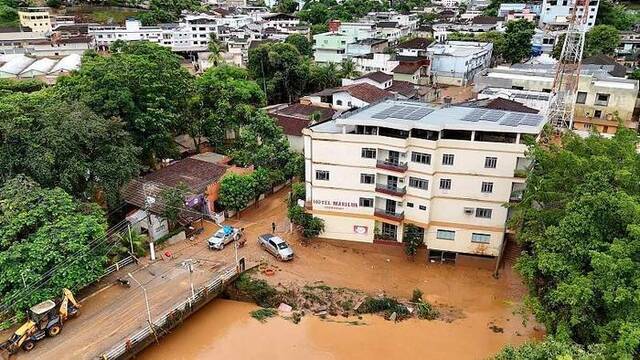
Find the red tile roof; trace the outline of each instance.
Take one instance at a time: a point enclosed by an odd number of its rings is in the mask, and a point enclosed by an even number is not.
[[[380,71],[375,71],[377,72],[372,72],[364,75],[356,79],[362,79],[367,78],[377,82],[378,83],[382,84],[394,78],[393,77],[393,76]]]
[[[372,103],[386,99],[394,98],[394,95],[388,91],[380,89],[373,85],[366,83],[359,83],[350,85],[334,88],[324,90],[311,95],[316,96],[329,96],[339,92],[348,92],[352,96],[368,103]]]
[[[426,38],[422,38],[418,37],[401,43],[397,45],[397,48],[414,49],[426,49],[428,45],[430,45],[433,41],[432,39]]]
[[[269,111],[269,115],[276,119],[276,121],[286,135],[297,136],[301,136],[302,130],[310,124],[310,116],[315,113],[319,114],[318,122],[330,119],[336,111],[334,109],[298,103],[295,103],[281,109],[274,109]]]
[[[400,94],[407,98],[413,98],[417,94],[417,90],[413,84],[407,81],[394,80],[392,86],[386,89],[389,91]]]

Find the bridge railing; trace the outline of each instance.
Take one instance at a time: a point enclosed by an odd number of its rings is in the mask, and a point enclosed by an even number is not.
[[[193,296],[189,296],[186,300],[180,302],[164,313],[150,324],[133,333],[105,352],[100,355],[99,359],[107,360],[118,359],[124,355],[137,345],[152,337],[157,337],[159,332],[172,325],[174,321],[184,319],[180,316],[186,313],[190,314],[193,304],[206,299],[208,295],[222,289],[225,284],[239,274],[240,270],[235,264],[225,267],[222,274],[206,283],[205,285],[196,290]]]

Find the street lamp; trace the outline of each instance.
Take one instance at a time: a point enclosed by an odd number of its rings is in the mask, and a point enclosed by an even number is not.
[[[187,259],[181,264],[185,267],[186,267],[189,272],[189,279],[191,290],[191,292],[192,298],[196,299],[195,298],[195,294],[194,285],[192,279],[192,273],[194,272],[193,263],[193,259]]]
[[[148,318],[149,326],[151,326],[152,322],[149,304],[148,300],[147,291],[145,287],[130,273],[128,273],[128,276],[134,280],[140,287],[143,291],[146,307]]]

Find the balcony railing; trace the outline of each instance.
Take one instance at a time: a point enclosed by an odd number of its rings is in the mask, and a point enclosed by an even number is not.
[[[407,163],[403,162],[399,162],[386,160],[378,160],[377,164],[377,168],[378,168],[391,171],[399,172],[403,173],[407,171]]]
[[[404,213],[402,212],[395,212],[384,209],[380,209],[376,208],[374,214],[379,217],[394,221],[402,221],[404,218]]]
[[[403,196],[406,192],[406,190],[404,186],[397,186],[385,184],[376,184],[376,189],[375,187],[376,192],[378,192],[394,196]]]
[[[524,193],[524,190],[515,190],[511,192],[509,200],[511,202],[518,202],[522,201]]]

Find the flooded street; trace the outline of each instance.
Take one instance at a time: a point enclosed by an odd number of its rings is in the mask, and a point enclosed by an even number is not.
[[[298,325],[280,317],[268,319],[264,324],[250,317],[249,312],[258,307],[251,304],[227,300],[216,300],[198,312],[172,333],[140,354],[137,358],[146,360],[167,359],[302,359],[406,359],[411,358],[434,359],[484,359],[496,353],[506,342],[519,343],[525,340],[524,336],[515,341],[506,333],[496,333],[488,329],[484,323],[462,319],[451,323],[411,319],[397,323],[389,322],[378,316],[367,315],[360,321],[367,325],[354,325],[347,323],[357,318],[330,317],[325,320],[312,316],[305,316]]]

